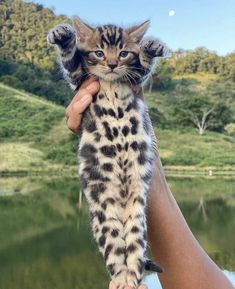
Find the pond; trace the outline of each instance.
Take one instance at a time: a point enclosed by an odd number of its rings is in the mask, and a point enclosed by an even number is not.
[[[107,288],[108,280],[103,261],[96,249],[96,244],[92,238],[88,221],[86,204],[82,202],[78,203],[79,195],[79,184],[77,178],[53,177],[10,177],[0,179],[0,289],[96,289]],[[235,265],[235,243],[234,239],[235,225],[235,180],[223,178],[186,178],[168,177],[168,182],[191,229],[203,247],[211,257],[230,278],[235,283],[234,277]],[[146,281],[150,289],[160,289],[156,276],[153,274],[146,277]]]

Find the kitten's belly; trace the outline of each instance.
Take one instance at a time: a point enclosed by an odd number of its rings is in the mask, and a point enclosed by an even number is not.
[[[104,102],[102,89],[97,98],[96,102],[92,103],[88,112],[84,120],[84,128],[80,142],[79,169],[79,173],[82,181],[86,186],[93,183],[102,182],[111,182],[112,188],[125,189],[130,185],[134,183],[138,183],[151,174],[152,144],[151,138],[146,131],[143,117],[145,108],[143,102],[135,97],[129,97],[124,103],[118,99],[110,99]]]

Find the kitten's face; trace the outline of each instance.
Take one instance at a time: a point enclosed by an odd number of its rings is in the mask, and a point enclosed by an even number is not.
[[[113,25],[106,25],[95,28],[92,28],[82,22],[78,22],[74,25],[77,32],[77,42],[81,49],[85,50],[84,60],[89,73],[107,81],[116,81],[114,80],[131,81],[138,77],[139,55],[139,43],[148,27],[149,23],[147,22],[143,23],[142,25],[127,29],[123,29]]]
[[[88,39],[89,46],[91,51],[88,56],[85,60],[90,72],[95,75],[105,80],[111,81],[126,77],[131,70],[131,67],[135,66],[138,59],[138,55],[139,49],[138,45],[134,43],[129,41],[128,36],[122,29],[118,29],[115,27],[110,28],[100,27],[101,32],[97,31],[95,33],[98,39],[97,43],[93,44],[92,39]]]

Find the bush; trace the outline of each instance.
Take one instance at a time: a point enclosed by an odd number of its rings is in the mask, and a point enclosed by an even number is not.
[[[235,136],[235,123],[229,123],[229,124],[225,126],[225,130],[229,135],[234,136]]]

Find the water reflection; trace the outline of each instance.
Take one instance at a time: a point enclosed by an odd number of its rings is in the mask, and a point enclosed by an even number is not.
[[[0,280],[0,289],[48,289],[83,289],[91,288],[96,289],[107,288],[108,280],[103,261],[98,254],[90,232],[87,215],[87,208],[84,204],[79,211],[77,205],[79,186],[76,178],[43,178],[9,178],[0,180]],[[169,178],[169,183],[192,230],[205,249],[220,267],[229,271],[233,271],[235,267],[235,244],[231,235],[235,230],[235,181],[222,179],[207,180],[203,179],[187,179]],[[160,288],[154,275],[149,275],[146,279],[150,289]]]

